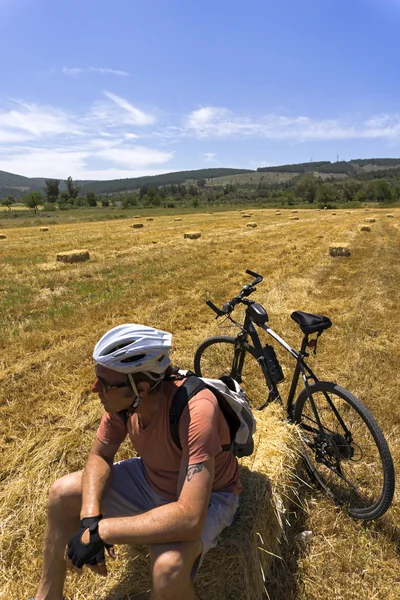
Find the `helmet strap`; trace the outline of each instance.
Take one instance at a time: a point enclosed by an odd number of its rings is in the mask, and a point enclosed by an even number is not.
[[[129,372],[127,376],[129,380],[133,393],[134,391],[135,399],[128,410],[133,412],[130,414],[132,414],[142,401],[142,399],[132,376]]]

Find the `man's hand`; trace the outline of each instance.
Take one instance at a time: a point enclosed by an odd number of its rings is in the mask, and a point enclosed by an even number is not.
[[[102,541],[98,531],[98,523],[102,518],[102,514],[95,517],[89,517],[81,519],[81,528],[71,539],[66,547],[65,558],[67,562],[68,568],[73,568],[77,574],[81,574],[83,565],[88,566],[92,571],[100,575],[106,576],[107,572],[105,560],[104,548],[107,548],[108,553],[111,558],[115,558],[114,547]]]

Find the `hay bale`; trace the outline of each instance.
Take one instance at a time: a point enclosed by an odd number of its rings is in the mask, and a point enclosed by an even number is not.
[[[244,489],[240,498],[240,505],[232,525],[222,532],[217,546],[207,553],[194,584],[196,600],[258,600],[264,597],[264,578],[269,572],[274,555],[281,555],[280,544],[285,534],[287,513],[293,509],[299,487],[296,470],[301,461],[298,446],[298,436],[294,427],[283,423],[281,408],[272,404],[256,415],[257,427],[255,438],[255,451],[252,456],[240,459],[240,477]],[[148,546],[122,546],[118,548],[118,569],[124,573],[124,578],[118,580],[118,598],[133,598],[146,593],[151,587]],[[110,581],[105,582],[115,596],[115,582]],[[101,596],[111,597],[102,590]]]
[[[299,217],[289,217],[289,220],[299,220]]]
[[[2,234],[0,234],[0,239],[6,239],[6,235]]]
[[[338,215],[336,214],[338,213],[335,212],[331,213],[331,215]]]
[[[249,222],[251,223],[247,223],[246,226],[246,227],[255,228],[257,227],[257,223],[253,222]]]
[[[347,257],[351,255],[350,250],[348,244],[337,244],[329,247],[329,255],[333,257],[343,256]]]
[[[298,210],[292,210],[291,213],[298,213]]]
[[[180,218],[174,218],[174,221],[178,222],[183,220]]]
[[[186,232],[188,233],[184,233],[184,239],[197,239],[201,237],[201,233],[199,232]]]
[[[90,255],[88,250],[74,250],[66,252],[58,253],[56,257],[57,261],[65,263],[70,263],[83,262],[89,260]]]
[[[252,216],[252,214],[250,213],[244,213],[243,215],[242,213],[242,218],[248,218]]]
[[[371,231],[371,227],[367,225],[363,225],[360,227],[360,231],[372,232]]]
[[[140,215],[137,215],[133,216],[134,219],[136,219],[140,218]]]
[[[281,216],[281,212],[277,212],[276,211],[275,216]]]
[[[207,214],[211,215],[215,213],[212,212],[207,212]]]
[[[394,215],[392,214],[386,214],[386,217],[389,218],[394,218]]]
[[[346,214],[351,214],[351,211],[346,211],[345,215]]]
[[[40,227],[40,231],[44,232],[49,230],[48,229],[47,227],[46,227]]]
[[[366,218],[363,220],[367,223],[373,223],[377,220],[374,218]]]
[[[145,221],[154,221],[154,218],[150,217],[145,219],[147,220]]]
[[[139,228],[143,228],[144,224],[143,226],[143,223],[134,223],[136,224],[132,224],[131,227],[132,228],[138,229]]]

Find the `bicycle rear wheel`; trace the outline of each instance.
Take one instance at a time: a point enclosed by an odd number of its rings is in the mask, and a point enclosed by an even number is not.
[[[311,475],[326,493],[339,504],[345,505],[354,518],[365,520],[375,519],[383,515],[389,507],[393,499],[395,480],[393,462],[387,443],[382,432],[368,409],[352,394],[338,385],[328,382],[318,382],[309,388],[321,422],[323,432],[321,433],[308,395],[305,389],[300,393],[294,406],[293,419],[299,425],[305,451],[304,456],[306,467]]]
[[[240,383],[245,392],[251,407],[257,409],[263,406],[268,396],[269,392],[263,373],[257,359],[255,349],[246,343],[238,344],[236,338],[228,336],[219,336],[206,339],[200,344],[195,353],[194,360],[194,370],[197,376],[217,379],[224,375],[228,375]]]

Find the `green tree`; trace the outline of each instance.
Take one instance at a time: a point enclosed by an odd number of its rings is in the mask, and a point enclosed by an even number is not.
[[[362,188],[362,183],[358,181],[351,179],[343,181],[340,185],[344,201],[347,202],[354,200],[356,195]]]
[[[295,188],[295,195],[304,199],[307,203],[312,203],[316,200],[317,194],[321,184],[319,182],[314,176],[310,175],[305,175],[296,183]]]
[[[95,207],[97,206],[97,197],[95,193],[93,192],[88,192],[86,195],[86,203],[88,206]]]
[[[383,179],[375,181],[375,198],[377,202],[390,202],[392,199],[392,193],[390,185],[386,180]]]
[[[49,202],[55,203],[57,201],[59,193],[59,188],[60,180],[56,179],[46,179],[45,182],[46,187],[45,191],[46,197],[46,201]]]
[[[101,201],[102,208],[103,207],[108,207],[110,203],[108,199],[107,198],[103,198]]]
[[[31,191],[23,197],[23,200],[26,206],[31,209],[36,213],[39,206],[43,203],[43,199],[42,195],[40,191]]]
[[[202,189],[203,188],[205,187],[206,183],[206,179],[202,178],[197,181],[197,186]]]
[[[324,206],[330,204],[340,201],[340,197],[338,192],[338,188],[332,183],[325,183],[319,186],[315,199],[317,203]]]
[[[7,198],[3,198],[1,202],[2,206],[8,207],[7,208],[11,211],[11,207],[12,203],[8,196]]]
[[[69,176],[65,182],[68,191],[68,195],[69,197],[74,199],[78,196],[80,189],[79,185],[74,184],[71,176]]]

